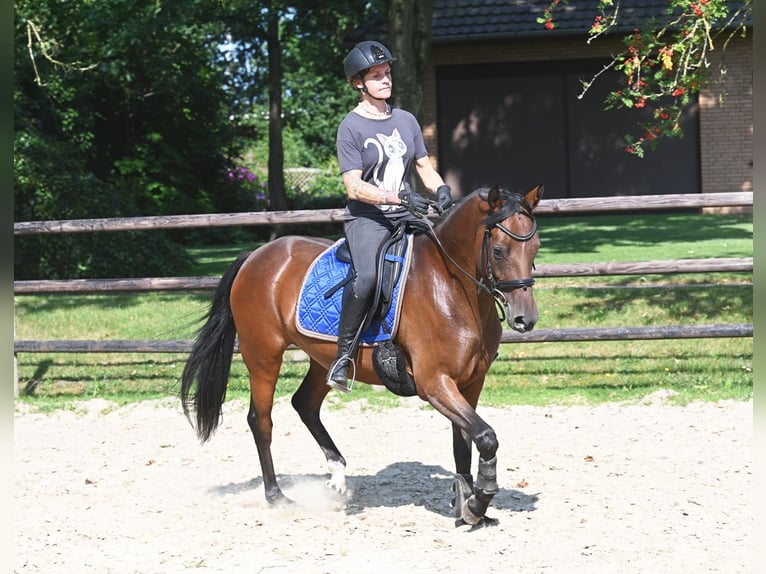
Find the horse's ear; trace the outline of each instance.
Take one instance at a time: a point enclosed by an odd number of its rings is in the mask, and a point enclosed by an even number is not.
[[[540,184],[527,193],[525,197],[526,202],[527,202],[533,211],[536,208],[543,196],[544,192],[544,185]]]
[[[501,193],[499,185],[493,185],[488,191],[486,199],[489,205],[491,211],[495,211],[500,206],[501,198]]]

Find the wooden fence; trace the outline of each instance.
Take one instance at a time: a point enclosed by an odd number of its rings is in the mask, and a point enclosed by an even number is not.
[[[113,231],[261,225],[279,225],[342,222],[343,210],[337,209],[312,210],[119,218],[25,222],[14,223],[14,234],[106,232]],[[733,207],[752,207],[753,192],[655,195],[643,196],[542,200],[535,212],[540,215]],[[649,327],[633,327],[542,329],[523,334],[504,330],[502,342],[581,341],[737,337],[753,337],[753,323],[740,324],[685,325]],[[752,272],[753,262],[752,257],[671,260],[625,263],[606,263],[539,265],[535,272],[535,277],[561,277],[715,272]],[[213,290],[219,281],[218,277],[176,277],[168,278],[108,279],[55,281],[14,281],[14,294],[134,292],[193,290]],[[192,341],[124,340],[14,340],[14,359],[19,352],[36,353],[49,352],[96,353],[100,352],[185,353],[191,349]]]

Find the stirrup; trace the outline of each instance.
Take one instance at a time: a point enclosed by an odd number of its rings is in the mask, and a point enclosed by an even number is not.
[[[352,389],[350,385],[345,385],[331,379],[328,379],[326,383],[329,387],[347,393],[351,393]]]
[[[349,394],[352,391],[353,383],[355,379],[355,361],[348,355],[343,355],[332,363],[327,376],[326,384],[332,388]],[[341,383],[330,378],[330,377],[335,369],[335,365],[340,361],[344,361],[344,360],[348,362],[347,371],[350,366],[353,370],[353,374],[351,378],[350,383],[346,384]],[[348,374],[346,378],[347,382],[349,379]]]

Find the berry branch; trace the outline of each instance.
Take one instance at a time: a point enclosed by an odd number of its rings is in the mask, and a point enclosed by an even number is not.
[[[714,50],[718,39],[723,36],[724,48],[735,34],[745,35],[745,23],[752,10],[752,0],[746,0],[738,11],[730,12],[727,0],[669,0],[663,21],[648,22],[644,29],[637,28],[622,40],[626,48],[612,57],[612,61],[583,86],[582,97],[603,72],[613,68],[621,73],[621,86],[607,95],[604,108],[646,109],[651,111],[651,120],[638,122],[638,133],[625,135],[626,152],[643,157],[647,149],[654,150],[662,138],[682,138],[681,118],[684,111],[694,100],[701,89],[710,84],[708,52]],[[588,43],[606,34],[620,22],[620,0],[599,0],[596,14],[588,33]],[[549,30],[556,30],[555,11],[571,0],[552,0],[537,21]]]

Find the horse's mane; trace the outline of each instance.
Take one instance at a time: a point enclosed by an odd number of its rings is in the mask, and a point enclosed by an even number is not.
[[[503,200],[499,209],[489,214],[486,223],[488,227],[492,227],[508,218],[514,213],[521,212],[531,217],[532,209],[522,194],[507,189],[499,186],[496,186]],[[444,222],[453,216],[459,209],[460,205],[475,196],[480,196],[486,200],[487,196],[492,188],[488,186],[475,189],[472,193],[456,200],[441,222]]]

